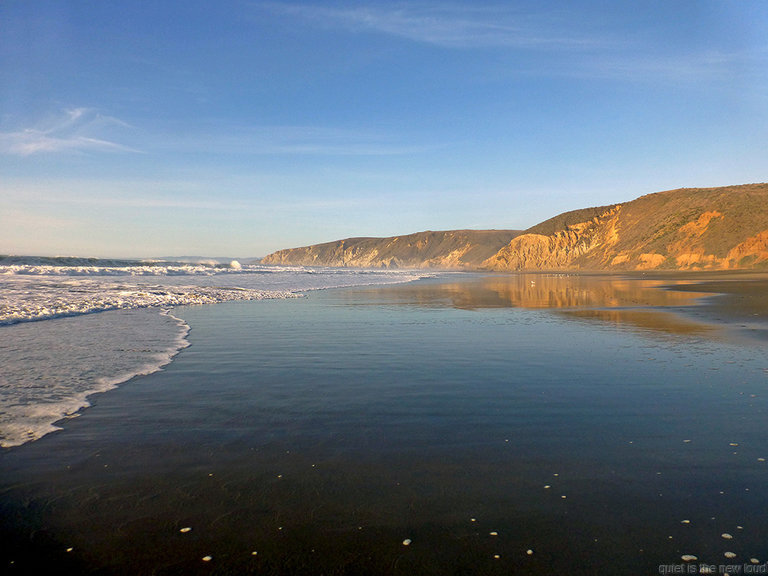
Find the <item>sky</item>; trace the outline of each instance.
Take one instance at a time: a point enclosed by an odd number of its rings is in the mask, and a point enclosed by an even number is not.
[[[1,0],[0,5],[0,254],[114,257],[207,256],[256,257],[280,249],[359,236],[395,236],[426,230],[469,229],[524,229],[564,211],[628,201],[647,193],[684,187],[706,187],[768,181],[768,2],[746,0],[415,2],[373,1],[157,1]]]

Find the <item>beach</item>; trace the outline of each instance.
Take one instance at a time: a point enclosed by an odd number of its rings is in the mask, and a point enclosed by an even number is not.
[[[89,399],[91,407],[56,425],[63,429],[0,453],[0,559],[6,573],[127,574],[652,574],[703,565],[766,568],[768,450],[764,433],[768,378],[766,279],[765,275],[674,275],[640,276],[439,274],[409,283],[342,287],[309,292],[302,297],[173,307],[172,314],[188,326],[187,344],[162,370],[131,379]]]

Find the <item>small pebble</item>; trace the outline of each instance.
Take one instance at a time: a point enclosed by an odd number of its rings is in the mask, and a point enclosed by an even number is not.
[[[730,534],[728,533],[725,533],[721,534],[721,537],[725,539],[731,539],[734,537]]]
[[[210,562],[212,559],[212,557],[210,556],[205,556],[201,559],[206,562]]]
[[[758,564],[760,562],[759,559],[755,558],[750,558],[750,562],[753,564]]]
[[[550,489],[551,487],[550,485],[546,485],[545,484],[544,489]]]
[[[493,531],[489,533],[489,535],[494,536],[498,536],[498,532],[494,531]]]
[[[680,522],[683,524],[690,524],[690,520],[686,519],[685,519]]]
[[[529,556],[534,554],[534,551],[532,549],[528,549],[526,552],[527,556],[528,554]]]
[[[496,554],[492,557],[494,557],[494,559],[500,559],[500,555]]]
[[[401,543],[405,546],[409,546],[412,542],[412,540],[410,539],[406,539]]]
[[[182,533],[186,533],[191,531],[193,529],[190,527],[184,527],[180,529],[181,534]]]
[[[687,562],[699,560],[697,556],[688,554],[685,554],[681,556],[682,560]]]
[[[731,559],[736,557],[737,556],[735,553],[728,551],[730,552],[725,552],[724,555],[727,558]]]

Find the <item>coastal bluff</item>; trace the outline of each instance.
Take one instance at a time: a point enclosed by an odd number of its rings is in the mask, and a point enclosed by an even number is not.
[[[261,264],[282,265],[380,268],[399,268],[476,269],[509,243],[521,231],[489,230],[456,230],[452,231],[427,231],[407,235],[384,238],[353,238],[292,249],[281,250],[263,258]]]
[[[649,194],[628,202],[567,212],[556,216],[523,231],[505,230],[462,230],[438,232],[431,231],[388,238],[353,238],[309,246],[278,251],[263,258],[263,264],[382,268],[422,268],[506,271],[579,271],[695,270],[768,269],[768,183],[711,188],[686,188]]]

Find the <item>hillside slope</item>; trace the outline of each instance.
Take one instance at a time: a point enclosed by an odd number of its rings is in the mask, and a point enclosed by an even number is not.
[[[486,260],[495,254],[520,232],[516,231],[478,230],[431,231],[386,238],[353,238],[298,248],[281,250],[262,258],[262,264],[381,268],[430,268],[453,269],[477,268]]]
[[[262,259],[263,264],[390,268],[482,269],[500,271],[541,270],[687,270],[768,269],[768,183],[702,189],[679,189],[646,195],[629,202],[562,213],[522,232],[506,230],[425,232],[388,238],[355,238],[275,252]]]
[[[746,185],[704,189],[681,189],[646,195],[627,203],[566,213],[528,229],[483,263],[484,268],[494,270],[636,270],[662,269],[681,270],[768,268],[768,184]]]

